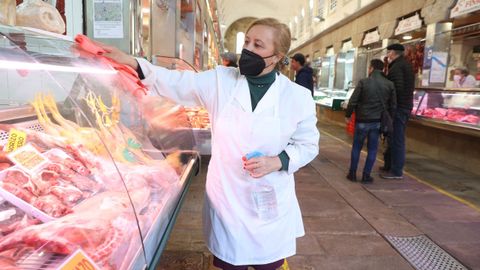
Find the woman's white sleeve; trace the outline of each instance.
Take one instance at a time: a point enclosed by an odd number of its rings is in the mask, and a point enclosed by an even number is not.
[[[311,96],[308,96],[308,105],[303,107],[304,109],[302,113],[302,120],[298,123],[297,128],[291,137],[290,142],[285,149],[285,151],[288,155],[290,159],[288,169],[288,174],[292,174],[299,170],[302,167],[306,165],[314,159],[318,155],[319,149],[319,141],[320,135],[316,125],[317,121],[315,107],[316,106]]]
[[[146,59],[136,58],[139,64],[145,77],[142,81],[149,90],[157,93],[162,96],[169,98],[180,104],[188,106],[199,106],[210,107],[218,88],[217,71],[214,69],[207,71],[196,73],[192,71],[181,71],[171,70],[151,64]]]

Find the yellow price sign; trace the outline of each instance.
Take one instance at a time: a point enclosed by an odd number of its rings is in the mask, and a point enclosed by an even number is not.
[[[4,148],[5,152],[9,153],[24,145],[26,141],[26,133],[16,129],[12,128],[9,132],[9,135],[7,143]]]
[[[57,270],[97,270],[99,269],[91,259],[81,250],[78,250],[68,258],[67,259]]]

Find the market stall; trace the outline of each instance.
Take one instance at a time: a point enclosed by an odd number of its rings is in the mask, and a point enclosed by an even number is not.
[[[480,5],[472,2],[459,1],[450,11],[451,22],[445,22],[428,25],[425,52],[421,82],[421,86],[416,88],[414,96],[414,109],[408,137],[408,144],[426,155],[445,161],[466,170],[474,172],[478,170],[477,165],[480,160],[480,124],[479,120],[480,114],[480,23]],[[468,84],[463,82],[468,80]]]
[[[197,165],[198,154],[195,150],[195,142],[187,114],[176,105],[160,97],[145,98],[147,91],[129,70],[87,50],[62,36],[42,35],[18,28],[0,25],[0,150],[0,205],[1,209],[0,230],[0,269],[59,269],[68,264],[89,269],[154,269],[165,244],[186,190]]]

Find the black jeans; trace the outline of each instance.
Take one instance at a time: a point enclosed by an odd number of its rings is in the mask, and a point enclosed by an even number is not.
[[[387,140],[387,149],[384,154],[385,166],[386,169],[390,170],[392,174],[399,176],[403,176],[403,169],[405,162],[405,155],[406,151],[405,142],[405,135],[406,125],[410,116],[411,110],[399,109],[395,113],[393,119],[393,130],[392,134],[388,135]]]

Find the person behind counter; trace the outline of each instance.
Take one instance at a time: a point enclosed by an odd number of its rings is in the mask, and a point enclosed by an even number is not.
[[[226,52],[221,55],[222,60],[222,64],[225,66],[229,67],[233,67],[237,68],[238,67],[237,62],[237,56],[235,53],[231,52]]]
[[[462,67],[457,67],[459,68],[455,68],[453,77],[454,79],[454,87],[459,88],[473,88],[477,86],[477,82],[475,78],[471,75],[470,75],[468,70],[467,69]]]
[[[296,238],[305,235],[299,204],[296,197],[293,173],[311,161],[318,153],[319,132],[316,126],[315,104],[308,90],[294,83],[276,70],[279,64],[288,52],[292,36],[287,26],[272,17],[254,21],[247,30],[238,69],[227,68],[222,66],[204,72],[176,71],[155,66],[143,59],[136,59],[115,48],[103,45],[106,50],[111,51],[107,55],[118,62],[129,65],[144,76],[143,83],[150,88],[156,88],[163,95],[185,105],[203,106],[208,110],[212,124],[212,153],[207,176],[203,221],[207,246],[214,256],[214,265],[223,269],[247,269],[249,265],[256,269],[273,270],[283,265],[284,259],[296,253]],[[256,153],[248,160],[249,153]]]

